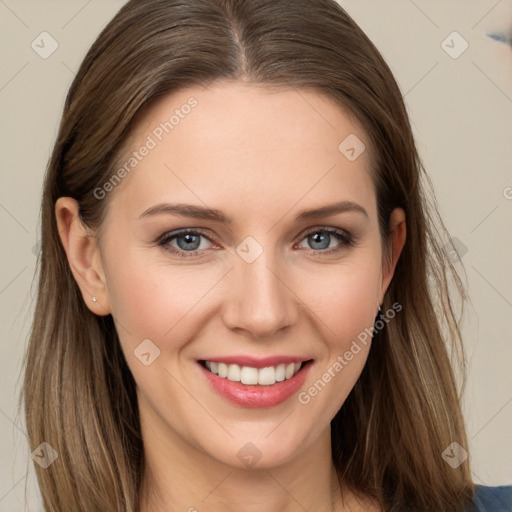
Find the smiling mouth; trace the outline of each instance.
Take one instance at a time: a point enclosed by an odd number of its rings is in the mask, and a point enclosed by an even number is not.
[[[269,366],[262,368],[257,368],[249,366],[241,366],[237,364],[231,364],[220,362],[216,362],[205,360],[200,360],[199,363],[210,372],[219,377],[234,382],[238,382],[245,385],[252,385],[271,386],[279,382],[283,382],[292,378],[307,365],[313,360],[285,364],[285,362],[274,366]]]

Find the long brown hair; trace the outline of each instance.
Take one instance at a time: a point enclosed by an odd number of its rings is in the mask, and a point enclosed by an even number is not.
[[[465,292],[441,240],[447,234],[430,191],[431,186],[418,155],[402,96],[390,69],[367,36],[334,0],[133,0],[124,5],[91,46],[68,92],[56,143],[47,168],[42,201],[42,237],[37,302],[25,364],[22,396],[31,450],[46,441],[60,455],[47,469],[35,466],[46,511],[137,512],[144,460],[134,379],[125,361],[111,316],[97,317],[88,310],[71,272],[58,234],[54,209],[57,198],[67,196],[77,199],[83,224],[99,230],[109,198],[99,201],[93,192],[111,178],[139,113],[156,99],[184,87],[223,79],[296,88],[310,88],[333,99],[360,122],[371,142],[375,156],[372,174],[376,189],[381,236],[386,240],[391,210],[401,206],[407,215],[407,240],[382,306],[384,311],[399,303],[403,310],[376,335],[366,364],[356,385],[331,423],[332,457],[340,477],[356,492],[375,498],[386,511],[461,511],[474,495],[468,459],[454,470],[442,459],[442,452],[454,441],[467,448],[460,396],[449,357],[458,356],[459,368],[465,365],[453,291],[466,300]]]

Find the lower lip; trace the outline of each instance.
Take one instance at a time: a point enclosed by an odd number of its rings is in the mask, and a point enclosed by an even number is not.
[[[206,378],[211,387],[219,394],[231,402],[237,405],[249,408],[266,408],[275,406],[283,402],[299,390],[304,383],[311,365],[311,361],[308,361],[292,378],[270,385],[246,385],[223,378],[211,372],[198,363]]]

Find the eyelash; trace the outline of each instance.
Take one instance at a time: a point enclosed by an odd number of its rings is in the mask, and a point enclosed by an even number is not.
[[[337,238],[340,244],[329,249],[319,250],[310,249],[308,250],[320,256],[327,256],[346,248],[355,245],[355,240],[348,232],[336,229],[319,227],[310,230],[303,235],[301,241],[313,234],[320,233],[325,233]],[[169,253],[183,257],[191,257],[199,255],[206,250],[185,251],[177,249],[168,244],[172,240],[189,234],[196,235],[200,235],[212,242],[208,236],[203,231],[199,230],[184,229],[164,234],[164,235],[158,239],[158,245],[164,250]]]

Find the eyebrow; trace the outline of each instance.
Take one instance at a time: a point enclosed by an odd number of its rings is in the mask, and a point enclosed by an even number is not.
[[[160,214],[177,215],[198,219],[211,220],[228,225],[232,225],[232,219],[227,216],[220,210],[202,207],[186,204],[177,204],[161,203],[147,209],[139,216],[139,220],[146,217]],[[351,201],[343,201],[312,209],[303,210],[297,215],[296,220],[301,221],[314,219],[331,216],[336,214],[348,212],[354,212],[362,214],[368,219],[368,212],[360,205]]]

